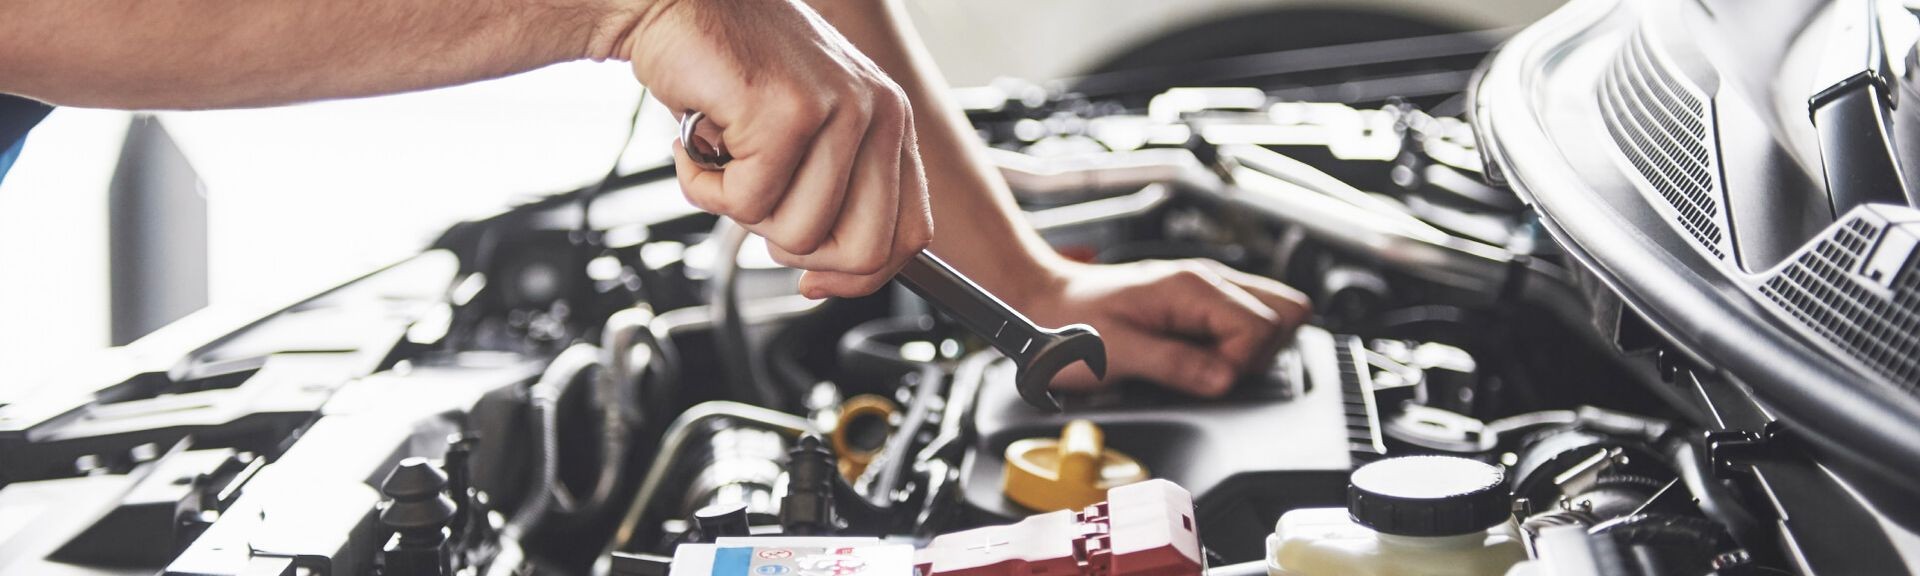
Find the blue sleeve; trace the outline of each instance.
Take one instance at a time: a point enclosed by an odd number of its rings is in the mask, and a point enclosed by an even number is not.
[[[51,106],[37,101],[7,94],[0,94],[0,179],[3,179],[23,148],[26,134],[52,110]]]
[[[5,151],[0,151],[0,180],[3,180],[24,146],[24,139],[9,144]]]

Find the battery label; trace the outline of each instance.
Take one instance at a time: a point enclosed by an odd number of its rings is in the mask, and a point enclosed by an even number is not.
[[[853,546],[831,547],[788,546],[784,547],[722,547],[715,550],[711,576],[859,576],[870,574],[877,576],[898,576],[882,574],[887,570],[878,567],[895,564],[905,567],[906,563],[894,546]]]

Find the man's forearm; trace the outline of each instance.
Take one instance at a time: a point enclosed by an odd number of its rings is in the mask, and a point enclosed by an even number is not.
[[[70,106],[184,109],[256,106],[407,91],[493,78],[572,59],[613,57],[649,0],[11,0],[0,4],[0,90]]]
[[[1023,219],[1005,183],[987,159],[976,136],[960,109],[950,101],[949,88],[897,2],[890,0],[809,0],[809,4],[902,86],[912,103],[919,149],[924,162],[935,223],[933,249],[954,266],[1001,297],[1018,304],[1028,292],[1049,288],[1057,256]]]

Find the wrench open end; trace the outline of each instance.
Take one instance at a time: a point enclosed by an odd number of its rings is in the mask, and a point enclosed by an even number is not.
[[[1041,348],[1029,356],[1029,360],[1016,367],[1016,388],[1023,400],[1040,409],[1059,412],[1063,409],[1049,390],[1051,382],[1059,372],[1078,362],[1084,362],[1097,378],[1104,378],[1107,362],[1107,356],[1103,341],[1096,330],[1084,324],[1076,324],[1057,329],[1044,330],[1048,335]]]

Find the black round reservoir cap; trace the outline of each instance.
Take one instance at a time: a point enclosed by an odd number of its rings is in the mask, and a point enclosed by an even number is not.
[[[1351,474],[1348,489],[1348,511],[1354,521],[1381,533],[1408,536],[1443,536],[1467,534],[1483,530],[1506,520],[1511,514],[1511,495],[1506,487],[1503,468],[1473,460],[1448,456],[1409,456],[1382,460],[1365,465]]]
[[[747,506],[742,503],[711,504],[694,512],[694,522],[696,527],[707,541],[720,537],[741,537],[750,536],[750,521]]]

